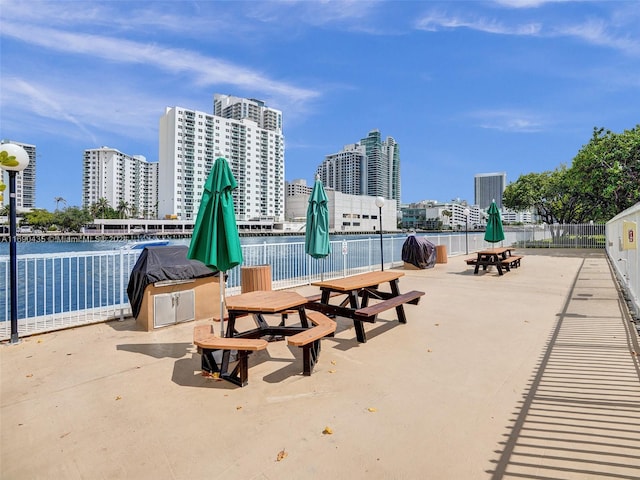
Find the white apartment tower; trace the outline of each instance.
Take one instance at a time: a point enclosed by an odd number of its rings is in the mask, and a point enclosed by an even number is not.
[[[226,157],[239,186],[234,192],[234,203],[238,221],[246,221],[260,219],[272,219],[281,222],[284,218],[284,138],[282,134],[282,112],[265,106],[262,101],[225,95],[214,94],[214,115],[177,106],[167,108],[160,122],[159,161],[160,165],[159,184],[159,216],[174,216],[182,220],[195,220],[206,180],[215,159],[220,156]]]
[[[368,164],[367,161],[366,148],[359,144],[351,144],[345,145],[342,151],[332,154],[326,156],[324,161],[318,168],[316,172],[325,187],[330,188],[348,195],[367,195]]]
[[[35,208],[36,171],[36,148],[34,145],[8,140],[2,140],[0,143],[11,143],[21,146],[29,156],[29,164],[24,170],[17,173],[15,177],[16,181],[16,210],[20,212],[28,211]],[[3,177],[3,181],[5,185],[9,186],[9,173],[5,170],[0,168],[0,173]],[[10,198],[9,197],[8,186],[4,196],[4,205],[9,205]]]
[[[115,149],[104,146],[100,148],[85,150],[83,160],[83,173],[82,206],[88,209],[102,198],[106,199],[110,206],[116,210],[122,205],[126,205],[129,217],[153,219],[157,217],[158,169],[158,163],[149,163],[144,156],[130,156]]]

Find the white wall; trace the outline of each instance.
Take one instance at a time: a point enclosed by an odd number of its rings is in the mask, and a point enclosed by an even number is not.
[[[632,207],[624,211],[606,223],[606,249],[611,261],[613,267],[635,309],[636,319],[640,319],[640,247],[638,247],[638,237],[640,222],[640,202]],[[623,228],[631,224],[624,222],[631,222],[635,223],[635,236],[633,244],[636,247],[631,249],[625,249],[623,238],[629,233]]]

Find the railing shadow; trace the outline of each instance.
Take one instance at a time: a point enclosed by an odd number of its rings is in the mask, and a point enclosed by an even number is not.
[[[520,478],[543,480],[611,478],[622,479],[640,479],[640,457],[637,453],[640,446],[640,369],[638,359],[640,348],[628,314],[618,293],[619,316],[600,315],[585,304],[599,290],[592,280],[587,258],[583,262],[577,274],[567,299],[536,370],[508,428],[493,468],[487,471],[493,480]]]

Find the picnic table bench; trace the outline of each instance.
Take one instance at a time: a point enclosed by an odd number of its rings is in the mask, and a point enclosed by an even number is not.
[[[363,322],[374,323],[380,313],[395,308],[399,323],[407,323],[404,307],[406,303],[417,305],[424,292],[414,291],[401,294],[399,289],[398,280],[405,273],[392,271],[377,271],[365,273],[343,278],[312,283],[321,288],[321,296],[320,301],[308,301],[305,309],[319,311],[327,315],[340,316],[353,320],[357,341],[363,343],[367,342]],[[329,303],[331,297],[345,295],[347,296],[338,305]],[[378,290],[379,285],[389,283],[391,292]],[[369,305],[369,299],[381,300],[375,304]]]
[[[320,350],[320,340],[325,337],[333,335],[336,329],[336,322],[320,312],[314,311],[306,312],[307,319],[311,321],[314,325],[313,327],[291,336],[287,338],[288,344],[303,348],[303,374],[307,376],[311,375],[318,358]]]
[[[495,266],[500,276],[503,275],[503,267],[508,273],[513,268],[518,268],[523,257],[512,255],[513,248],[509,247],[500,247],[491,249],[478,251],[476,258],[469,258],[465,260],[468,265],[475,265],[474,274],[478,273],[481,266],[484,272],[490,266]]]
[[[198,351],[201,355],[201,367],[202,371],[214,375],[218,375],[222,378],[242,387],[247,385],[248,381],[248,357],[251,352],[266,349],[268,342],[262,339],[242,338],[233,337],[229,338],[216,336],[213,330],[213,325],[207,324],[205,325],[198,325],[194,327],[194,337],[193,342],[197,347]],[[229,354],[232,350],[237,352],[236,358],[238,363],[234,369],[230,372],[228,370],[231,359]],[[217,351],[223,351],[222,359],[217,362],[213,353]]]
[[[521,264],[522,256],[511,255],[501,260],[501,264],[507,269],[510,270],[510,268],[518,268]],[[465,259],[466,264],[474,266],[478,263],[477,257],[472,257],[474,258],[469,258]]]
[[[375,322],[377,315],[394,307],[397,309],[406,303],[417,305],[421,296],[425,295],[425,292],[415,290],[400,295],[394,296],[380,302],[364,307],[357,309],[354,313],[354,318],[361,321]],[[398,312],[399,319],[400,323],[406,323],[406,317],[403,310],[402,313]]]

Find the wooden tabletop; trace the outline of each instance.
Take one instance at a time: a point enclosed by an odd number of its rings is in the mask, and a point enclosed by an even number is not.
[[[368,287],[398,279],[405,274],[397,271],[374,271],[338,279],[336,279],[311,283],[315,286],[329,288],[335,291],[350,291]]]
[[[497,255],[513,250],[513,248],[509,247],[500,247],[496,248],[484,250],[477,252],[478,254],[483,255],[493,255],[493,254]]]
[[[255,291],[242,294],[226,297],[226,306],[227,310],[234,310],[250,312],[275,313],[305,304],[307,302],[307,298],[295,292],[287,291]]]

